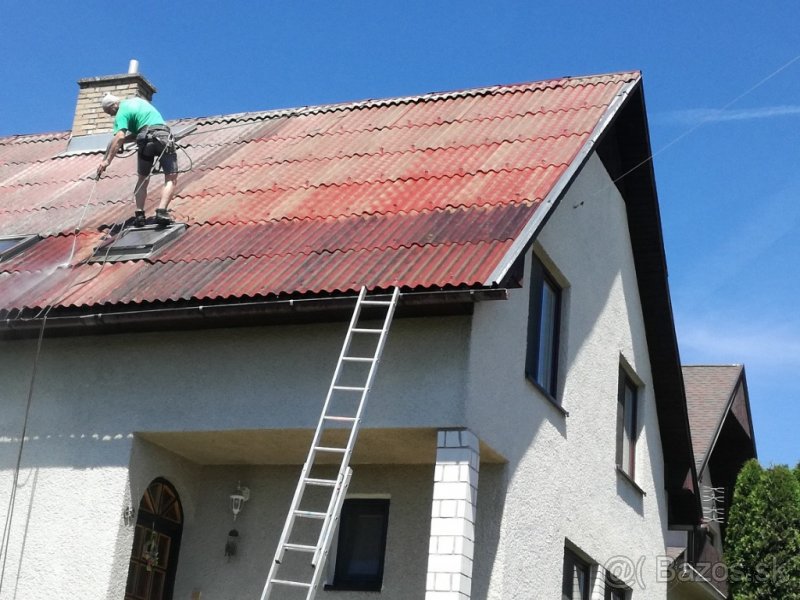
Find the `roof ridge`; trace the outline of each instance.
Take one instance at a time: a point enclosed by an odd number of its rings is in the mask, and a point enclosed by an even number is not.
[[[612,72],[602,74],[578,76],[570,76],[510,84],[498,84],[447,91],[432,92],[414,95],[364,99],[350,101],[255,111],[192,117],[182,117],[169,122],[175,124],[190,121],[214,123],[238,120],[247,120],[251,121],[286,116],[296,116],[359,109],[433,101],[498,94],[515,93],[582,85],[601,85],[629,81],[641,77],[641,71],[636,70]],[[0,136],[0,145],[11,145],[19,138],[42,137],[42,139],[25,139],[18,143],[33,143],[51,141],[70,137],[70,129],[54,132],[19,134],[4,137]]]
[[[369,109],[378,107],[439,101],[496,94],[523,93],[570,86],[587,85],[604,85],[629,81],[641,77],[640,71],[624,71],[614,73],[576,77],[568,77],[512,84],[501,84],[450,91],[433,92],[415,95],[380,98],[370,98],[360,100],[259,111],[214,115],[181,119],[180,121],[193,120],[198,124],[232,121],[239,119],[254,120],[293,116],[310,115],[356,109]]]

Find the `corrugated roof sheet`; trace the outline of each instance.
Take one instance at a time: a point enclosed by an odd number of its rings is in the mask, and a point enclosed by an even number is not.
[[[622,89],[639,80],[639,73],[619,73],[402,98],[184,120],[178,124],[197,126],[182,142],[181,167],[192,169],[181,175],[172,208],[175,218],[190,225],[184,235],[146,260],[103,265],[86,263],[112,226],[132,215],[135,157],[116,159],[99,183],[93,180],[98,155],[63,156],[69,133],[0,137],[0,235],[40,233],[45,239],[0,265],[0,315],[49,306],[84,307],[333,292],[398,285],[414,288],[488,285],[487,279],[585,144]],[[150,184],[148,210],[151,214],[164,178],[156,176]],[[64,264],[75,247],[71,265]]]

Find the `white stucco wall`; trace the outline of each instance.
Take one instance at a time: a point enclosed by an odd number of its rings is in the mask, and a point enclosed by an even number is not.
[[[9,554],[0,599],[57,596],[63,598],[120,598],[123,593],[133,530],[122,525],[123,507],[137,505],[150,480],[163,475],[179,489],[190,521],[196,507],[191,490],[203,482],[202,467],[136,438],[134,432],[169,432],[253,429],[314,428],[346,330],[346,323],[315,325],[45,339],[37,373],[12,522]],[[400,319],[394,325],[365,418],[365,427],[421,427],[460,426],[464,421],[465,373],[470,317],[448,317],[434,320]],[[0,373],[0,514],[6,517],[34,354],[35,340],[0,342],[5,366]],[[424,588],[426,540],[421,549],[420,585]],[[261,570],[254,570],[247,589],[262,578]],[[220,579],[219,587],[241,581]],[[408,576],[409,569],[390,576]],[[430,461],[436,460],[433,446]]]
[[[509,301],[479,304],[475,316],[471,344],[468,425],[479,437],[507,457],[507,492],[497,552],[480,556],[475,563],[491,564],[490,599],[534,597],[555,598],[560,594],[565,539],[602,566],[620,556],[638,566],[633,588],[648,599],[665,598],[666,585],[657,581],[656,557],[663,555],[665,546],[666,500],[663,488],[663,460],[644,327],[623,201],[598,158],[591,158],[539,236],[540,248],[566,281],[562,316],[559,399],[568,416],[559,411],[524,376],[530,252],[525,263],[525,288],[512,291]],[[645,497],[615,471],[618,374],[622,356],[642,381],[635,480],[646,493]]]

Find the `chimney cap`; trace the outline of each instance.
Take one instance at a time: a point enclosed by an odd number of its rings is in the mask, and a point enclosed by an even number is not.
[[[139,73],[131,74],[124,73],[124,74],[91,77],[79,79],[77,83],[81,89],[92,87],[105,87],[106,85],[125,84],[134,81],[138,81],[144,84],[145,87],[151,89],[153,95],[157,90],[153,84],[149,80]]]

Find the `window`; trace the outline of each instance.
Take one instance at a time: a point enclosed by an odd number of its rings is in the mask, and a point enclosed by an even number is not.
[[[100,153],[105,151],[113,136],[111,132],[74,136],[69,139],[66,151],[59,155],[59,157],[69,156],[81,154]]]
[[[350,590],[380,591],[382,586],[389,507],[389,499],[347,499],[343,504],[340,521],[334,573],[331,589]]]
[[[561,303],[561,289],[539,260],[534,256],[532,261],[529,306],[528,338],[526,364],[526,376],[555,399],[557,391],[558,355]]]
[[[609,573],[606,573],[605,585],[604,600],[628,600],[630,597],[630,589],[618,579]]]
[[[37,235],[19,235],[17,236],[6,236],[0,237],[0,262],[11,257],[32,245],[41,238]]]
[[[634,480],[635,472],[635,455],[637,424],[637,405],[638,387],[624,368],[620,368],[617,414],[617,439],[616,460],[618,468],[630,478]]]
[[[106,150],[108,145],[114,136],[111,132],[73,136],[68,141],[67,149],[57,157],[64,157],[83,154],[102,153]],[[189,134],[198,127],[193,124],[185,124],[171,126],[172,133],[176,140]],[[133,141],[130,141],[123,151],[126,152],[135,148]]]
[[[165,227],[161,227],[154,225],[148,225],[144,227],[126,229],[107,243],[98,247],[90,262],[115,262],[136,260],[149,257],[155,251],[177,237],[188,227],[184,224],[175,224]]]
[[[590,565],[581,559],[568,549],[565,549],[564,558],[564,566],[562,584],[562,600],[590,600]]]

